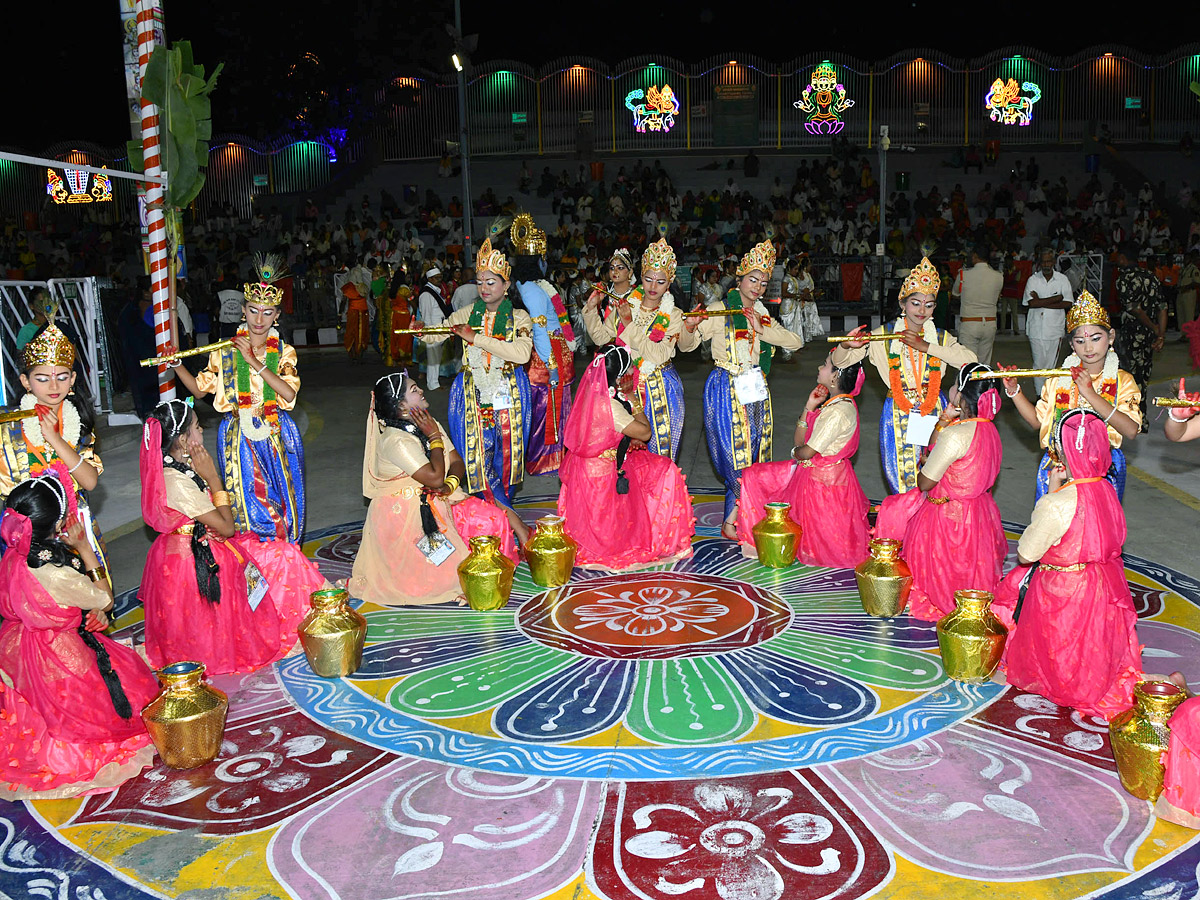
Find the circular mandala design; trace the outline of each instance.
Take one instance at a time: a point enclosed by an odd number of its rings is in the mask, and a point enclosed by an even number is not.
[[[743,582],[712,575],[703,578],[680,572],[608,576],[577,582],[539,594],[524,603],[516,616],[520,631],[538,643],[587,656],[612,659],[662,659],[712,655],[752,647],[775,636],[789,625],[792,615],[790,607],[773,593]]]

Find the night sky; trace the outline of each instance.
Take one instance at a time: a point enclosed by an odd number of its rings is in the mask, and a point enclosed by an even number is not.
[[[1017,44],[1065,55],[1120,35],[1122,45],[1159,53],[1196,36],[1177,34],[1157,20],[1118,13],[1128,21],[1118,21],[1104,4],[970,4],[939,2],[854,4],[841,19],[836,4],[645,3],[522,4],[463,2],[464,31],[481,35],[475,60],[514,59],[537,65],[563,55],[582,54],[613,62],[648,53],[662,53],[689,62],[724,53],[752,53],[784,63],[807,50],[844,51],[867,60],[881,59],[907,48],[928,48],[963,57]],[[214,99],[214,133],[237,132],[261,139],[278,133],[293,110],[322,88],[330,94],[324,113],[328,122],[354,109],[355,87],[371,90],[412,64],[448,71],[450,40],[442,26],[454,20],[451,0],[363,3],[327,0],[288,4],[244,0],[220,5],[166,0],[165,15],[168,40],[190,39],[196,59],[210,71],[221,60],[226,65]],[[0,144],[37,152],[61,140],[89,140],[107,147],[128,139],[117,0],[59,2],[49,17],[40,3],[5,12],[6,44],[0,67],[6,98]],[[558,10],[558,16],[516,17],[521,8]],[[298,17],[300,8],[319,10]],[[320,65],[303,57],[315,53]]]

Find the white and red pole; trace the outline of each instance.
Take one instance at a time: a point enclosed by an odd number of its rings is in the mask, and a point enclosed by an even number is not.
[[[156,349],[157,355],[165,355],[168,343],[172,340],[169,291],[169,251],[164,210],[165,194],[162,183],[147,181],[145,194],[148,240],[148,249]],[[159,116],[158,108],[146,100],[143,93],[140,103],[144,174],[161,178],[165,177],[162,167]],[[138,49],[139,85],[144,77],[150,57],[158,41],[156,30],[162,15],[159,0],[136,0],[136,14]],[[158,369],[160,400],[174,399],[175,394],[175,378],[165,378],[166,368],[161,365]]]

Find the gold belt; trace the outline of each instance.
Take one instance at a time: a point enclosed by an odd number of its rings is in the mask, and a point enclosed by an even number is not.
[[[191,536],[194,531],[194,523],[188,523],[174,530],[172,534]]]
[[[1083,570],[1087,565],[1081,562],[1065,566],[1060,566],[1043,562],[1039,564],[1039,568],[1061,572],[1073,572]]]
[[[735,376],[743,374],[746,369],[740,365],[731,362],[727,360],[719,360],[714,357],[713,362],[715,366],[724,370]]]
[[[951,498],[947,497],[939,497],[937,498],[928,498],[929,502],[937,505],[941,505],[945,504],[949,502]]]
[[[608,448],[600,454],[600,459],[616,460],[617,456],[617,448]]]

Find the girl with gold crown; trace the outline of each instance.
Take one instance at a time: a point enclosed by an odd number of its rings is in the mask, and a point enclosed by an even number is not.
[[[304,533],[306,512],[304,449],[299,430],[289,411],[295,406],[300,386],[295,349],[281,339],[275,326],[279,318],[283,291],[273,283],[284,276],[277,257],[256,257],[259,281],[244,285],[243,324],[239,327],[232,346],[211,352],[207,367],[194,377],[177,360],[169,364],[185,387],[195,395],[213,394],[213,407],[225,415],[218,429],[218,443],[223,459],[224,476],[238,530],[253,532],[264,540],[288,540],[299,543]]]
[[[632,290],[625,301],[613,304],[603,316],[599,307],[604,294],[593,290],[585,304],[584,319],[590,337],[599,348],[611,343],[629,348],[634,359],[623,383],[623,392],[630,396],[637,395],[652,428],[650,448],[661,455],[677,456],[684,420],[683,386],[672,362],[681,333],[683,320],[669,289],[676,271],[676,255],[664,238],[649,246],[643,256],[641,285]]]
[[[1118,356],[1112,346],[1115,336],[1107,313],[1090,293],[1084,289],[1067,314],[1067,326],[1072,353],[1064,360],[1063,367],[1072,369],[1072,377],[1047,378],[1036,406],[1024,396],[1018,380],[1010,377],[1004,380],[1005,391],[1024,420],[1039,431],[1040,444],[1045,451],[1036,477],[1036,499],[1047,493],[1052,459],[1049,451],[1051,433],[1057,422],[1071,409],[1087,409],[1098,413],[1106,423],[1111,448],[1112,464],[1106,476],[1116,489],[1118,498],[1123,500],[1126,475],[1126,462],[1121,447],[1123,439],[1133,439],[1139,432],[1142,419],[1140,406],[1141,392],[1131,374],[1119,368]]]
[[[54,322],[54,309],[48,311],[48,321],[23,348],[20,382],[27,392],[21,397],[20,408],[37,414],[14,422],[0,424],[0,501],[7,497],[15,485],[29,478],[52,472],[74,488],[69,499],[70,519],[79,519],[92,539],[93,548],[103,561],[105,557],[99,529],[90,514],[87,492],[94,489],[104,468],[96,449],[92,406],[76,393],[75,347]]]
[[[774,346],[789,351],[803,347],[803,338],[774,322],[760,300],[764,294],[774,268],[776,252],[771,241],[763,241],[742,257],[736,271],[739,283],[722,299],[708,304],[707,310],[736,310],[736,315],[686,319],[680,350],[692,350],[702,340],[709,340],[714,367],[706,381],[704,396],[706,438],[711,459],[725,486],[723,536],[737,540],[738,499],[740,495],[742,471],[756,463],[770,461],[773,423],[771,397],[766,380]]]
[[[950,333],[936,327],[933,320],[940,283],[938,271],[928,258],[923,258],[904,280],[899,293],[902,317],[873,330],[872,334],[895,334],[895,339],[868,342],[852,338],[864,333],[867,326],[861,326],[834,350],[831,357],[834,365],[841,368],[867,357],[890,390],[884,401],[879,430],[881,456],[889,489],[894,493],[908,491],[917,486],[921,459],[947,402],[940,386],[947,366],[959,367],[977,361],[976,355],[957,341]]]
[[[516,305],[510,293],[511,267],[503,253],[493,248],[490,239],[485,239],[476,257],[476,280],[480,295],[473,305],[453,312],[445,321],[455,335],[464,341],[463,367],[452,385],[449,402],[448,425],[452,442],[462,456],[466,473],[465,491],[501,505],[518,536],[524,535],[524,526],[513,508],[514,488],[523,478],[530,427],[531,393],[528,375],[523,367],[532,356],[532,321],[528,312]],[[452,335],[422,335],[421,340],[431,343],[446,341]]]

